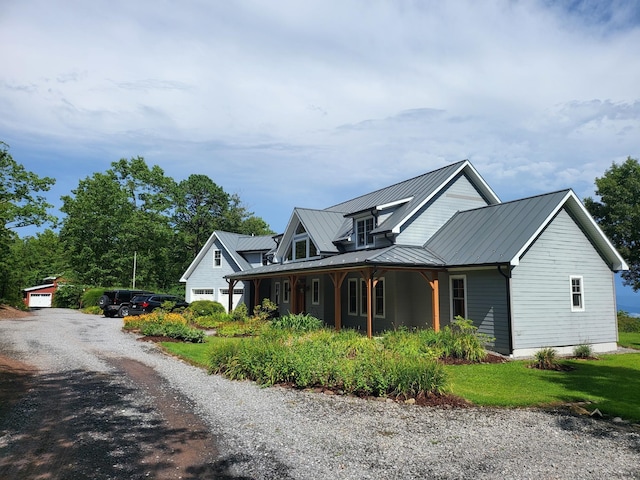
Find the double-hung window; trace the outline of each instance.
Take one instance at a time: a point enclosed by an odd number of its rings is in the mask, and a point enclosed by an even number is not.
[[[320,280],[316,278],[317,279],[312,279],[312,304],[315,305],[319,305],[320,303]]]
[[[355,221],[356,241],[356,248],[363,248],[374,245],[374,239],[372,233],[371,233],[374,228],[374,218],[372,216],[358,219]]]
[[[579,276],[570,276],[571,300],[571,312],[581,311],[585,311],[584,300],[584,294],[583,277]]]
[[[467,301],[466,280],[466,276],[461,275],[459,276],[450,276],[451,314],[453,320],[457,315],[467,319]]]
[[[277,305],[281,304],[280,303],[280,282],[276,282],[274,285],[274,303]]]
[[[290,293],[290,284],[289,280],[284,280],[283,283],[283,291],[282,295],[283,299],[283,303],[289,303]]]
[[[220,267],[221,265],[221,251],[219,250],[214,250],[213,255],[213,266],[216,267]]]
[[[358,279],[354,278],[348,279],[348,313],[351,315],[358,315]]]

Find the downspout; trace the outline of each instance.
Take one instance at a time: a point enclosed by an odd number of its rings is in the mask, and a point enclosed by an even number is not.
[[[507,311],[508,340],[508,345],[509,353],[512,354],[513,352],[513,342],[512,319],[511,292],[511,269],[512,268],[508,267],[508,272],[504,273],[501,268],[501,265],[498,265],[497,268],[499,273],[505,278],[506,282],[506,289]]]

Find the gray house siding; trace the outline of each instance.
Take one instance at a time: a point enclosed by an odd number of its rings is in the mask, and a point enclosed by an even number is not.
[[[464,275],[466,282],[467,306],[467,318],[473,321],[479,332],[495,339],[489,346],[492,350],[505,354],[510,354],[509,345],[508,308],[506,279],[495,269],[459,270],[440,275],[440,322],[441,328],[451,323],[451,309],[450,276]]]
[[[486,201],[466,177],[462,174],[447,188],[442,191],[438,196],[426,204],[401,228],[401,232],[397,238],[396,243],[406,245],[424,245],[431,236],[438,230],[458,211],[476,208],[487,205]]]
[[[214,289],[214,300],[219,301],[223,300],[221,293],[221,289],[228,289],[229,285],[223,277],[238,270],[233,260],[222,246],[222,244],[216,239],[207,251],[200,262],[193,271],[187,280],[185,293],[186,301],[189,302],[193,301],[192,294],[194,289]],[[221,250],[221,267],[213,267],[214,255],[215,250]],[[244,282],[238,282],[234,289],[244,289]],[[234,295],[234,302],[239,298],[242,300],[239,295]],[[225,303],[223,303],[226,309],[229,306]]]
[[[563,208],[522,258],[519,265],[514,268],[512,281],[513,305],[514,350],[535,349],[546,347],[574,346],[585,343],[617,342],[616,313],[613,273],[569,214]],[[583,280],[584,311],[572,311],[570,276],[581,276]]]
[[[395,307],[393,311],[388,310],[387,316],[390,322],[397,326],[401,325],[412,328],[428,328],[432,327],[432,305],[431,288],[426,280],[419,274],[415,272],[389,272],[385,276],[388,281],[386,288],[387,302]]]

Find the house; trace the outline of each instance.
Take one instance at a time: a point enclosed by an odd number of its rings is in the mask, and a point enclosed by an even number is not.
[[[52,276],[44,279],[43,281],[47,283],[23,289],[23,301],[26,306],[30,308],[45,308],[52,307],[52,302],[53,296],[58,287],[58,277]]]
[[[246,287],[243,282],[234,282],[231,286],[224,276],[237,272],[244,272],[263,265],[267,263],[266,257],[276,246],[273,236],[260,236],[244,235],[220,231],[214,231],[196,257],[183,275],[180,281],[186,283],[185,299],[188,303],[197,300],[212,300],[220,302],[229,311],[234,309],[239,303],[245,299],[245,288],[249,296],[253,291],[253,285],[250,281]],[[270,296],[267,290],[257,292],[266,297]]]

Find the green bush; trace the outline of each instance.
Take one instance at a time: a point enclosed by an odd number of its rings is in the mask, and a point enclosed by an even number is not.
[[[103,313],[102,309],[98,306],[91,306],[87,307],[81,309],[82,312],[86,314],[99,315]]]
[[[267,320],[273,317],[278,310],[278,306],[268,298],[264,298],[261,304],[254,307],[254,316],[259,318],[263,320]]]
[[[52,306],[58,308],[80,308],[84,290],[83,286],[69,285],[60,285],[57,289],[53,296]]]
[[[146,336],[163,336],[193,343],[204,343],[205,333],[201,330],[178,323],[163,323],[149,322],[141,325],[140,330],[141,333]]]
[[[99,299],[100,299],[106,290],[105,288],[92,288],[84,291],[81,300],[83,308],[85,307],[98,306]]]
[[[444,327],[435,338],[437,347],[441,349],[444,357],[458,358],[474,362],[482,361],[487,355],[485,345],[494,339],[484,334],[478,333],[478,329],[473,324],[471,320],[456,316],[451,325]]]
[[[623,311],[619,311],[617,315],[618,324],[618,328],[619,332],[632,333],[636,333],[640,332],[640,318],[630,316],[627,312]]]
[[[245,303],[239,303],[237,307],[235,308],[231,314],[231,318],[233,321],[237,321],[242,322],[247,320],[248,318],[248,309]]]
[[[191,302],[187,310],[191,312],[197,316],[207,316],[214,315],[218,313],[226,313],[225,307],[221,304],[219,302],[207,300],[196,300],[198,301]]]
[[[544,370],[554,370],[558,368],[557,355],[557,350],[549,347],[538,350],[535,352],[532,367]]]
[[[592,347],[588,344],[583,344],[576,346],[573,351],[573,355],[577,358],[586,359],[591,358],[594,356]]]
[[[309,314],[292,314],[290,313],[286,315],[273,320],[271,326],[275,329],[287,329],[297,331],[307,331],[318,330],[324,326],[324,322],[321,320]]]

